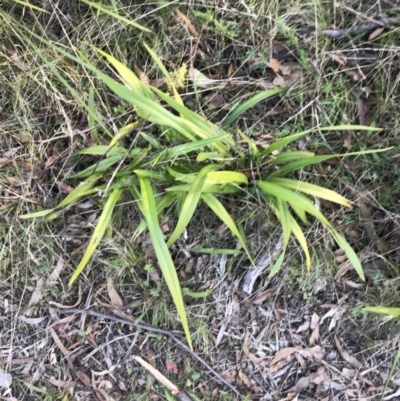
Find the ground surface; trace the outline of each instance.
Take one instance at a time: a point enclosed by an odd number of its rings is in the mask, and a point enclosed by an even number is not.
[[[3,2],[0,12],[0,204],[1,266],[0,383],[2,399],[29,400],[165,400],[173,398],[131,357],[138,354],[196,400],[240,400],[218,377],[168,337],[103,317],[62,312],[67,308],[89,309],[105,314],[143,322],[170,332],[182,329],[157,265],[147,236],[131,237],[141,217],[133,199],[125,199],[118,207],[105,240],[76,284],[69,288],[67,282],[89,240],[102,204],[90,197],[54,221],[20,220],[19,215],[58,204],[78,182],[68,177],[86,167],[88,161],[73,154],[92,143],[86,111],[56,75],[59,71],[78,96],[88,103],[90,88],[95,86],[94,105],[113,133],[134,118],[131,106],[117,98],[85,71],[30,36],[31,31],[107,69],[90,49],[92,44],[109,52],[154,85],[162,87],[163,79],[141,44],[146,40],[170,71],[179,71],[198,45],[193,65],[210,79],[222,81],[194,93],[185,74],[181,83],[186,105],[219,123],[233,104],[258,91],[276,87],[289,88],[284,95],[260,103],[240,118],[238,126],[261,145],[286,135],[319,125],[360,124],[384,128],[381,132],[358,131],[315,133],[294,145],[321,154],[394,147],[385,153],[335,160],[301,171],[305,180],[333,188],[352,200],[354,208],[349,212],[322,201],[320,207],[354,246],[361,259],[368,279],[361,282],[320,227],[311,223],[306,234],[312,250],[312,272],[307,275],[300,250],[293,244],[278,275],[269,281],[263,274],[249,296],[243,292],[243,277],[250,264],[236,256],[194,252],[196,245],[205,248],[235,248],[236,243],[221,225],[202,209],[172,253],[183,287],[190,291],[212,291],[204,298],[185,297],[195,352],[244,397],[266,400],[400,400],[400,371],[394,364],[400,333],[396,320],[389,321],[360,311],[365,305],[397,307],[400,252],[400,169],[399,165],[400,111],[400,33],[399,20],[334,38],[332,31],[400,17],[399,1],[296,2],[261,1],[137,2],[114,0],[100,2],[107,7],[152,29],[146,34],[77,0],[28,2],[48,12],[9,0]],[[236,206],[247,211],[242,224],[253,252],[262,255],[273,253],[281,233],[271,213],[250,202]],[[167,218],[162,228],[167,234],[174,221]]]

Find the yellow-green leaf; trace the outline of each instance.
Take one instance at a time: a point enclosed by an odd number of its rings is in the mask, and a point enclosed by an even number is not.
[[[272,178],[267,181],[286,188],[302,192],[315,197],[325,199],[335,203],[340,204],[347,207],[352,207],[349,201],[334,191],[320,186],[298,180],[283,178]]]
[[[390,316],[390,317],[395,318],[400,316],[400,308],[380,307],[367,307],[363,308],[363,311],[379,314],[382,314]]]
[[[70,279],[69,284],[70,286],[76,280],[83,270],[99,245],[110,222],[114,208],[116,204],[121,197],[124,189],[117,189],[112,191],[110,195],[105,204],[98,222],[85,253]]]
[[[246,253],[250,261],[252,261],[252,258],[249,252],[244,239],[232,218],[226,210],[222,204],[214,195],[207,193],[203,193],[201,197],[205,202],[211,209],[220,220],[229,228],[233,235],[237,237],[239,241]]]
[[[235,120],[239,117],[250,108],[254,106],[264,100],[268,98],[276,95],[285,91],[281,87],[276,89],[272,89],[261,92],[255,95],[249,99],[244,102],[233,108],[229,115],[223,123],[223,127],[227,127]]]
[[[185,334],[190,347],[192,346],[189,328],[180,285],[177,273],[162,232],[158,222],[158,216],[154,193],[149,180],[147,177],[139,177],[141,194],[141,209],[146,220],[154,249],[162,274],[166,282],[180,317]]]
[[[311,266],[311,260],[307,243],[306,239],[303,232],[300,227],[296,220],[295,220],[292,215],[290,218],[291,230],[304,252],[306,257],[306,264],[308,272],[310,272]]]
[[[207,177],[207,174],[218,166],[210,165],[205,167],[199,172],[191,185],[189,190],[183,203],[179,218],[176,227],[167,243],[169,247],[177,240],[184,231],[188,225],[196,209],[202,193],[202,189]]]
[[[107,14],[116,19],[119,20],[124,23],[132,26],[146,32],[151,32],[151,30],[141,25],[114,12],[106,8],[101,6],[101,4],[100,4],[86,0],[80,0],[83,2],[94,8],[98,9],[101,13]]]

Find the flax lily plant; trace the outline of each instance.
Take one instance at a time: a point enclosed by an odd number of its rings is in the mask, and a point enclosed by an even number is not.
[[[182,236],[201,202],[205,203],[216,217],[228,227],[232,235],[237,239],[249,260],[253,263],[253,257],[247,246],[245,235],[222,202],[220,195],[235,194],[235,199],[242,194],[249,194],[256,189],[281,223],[284,240],[284,250],[270,270],[270,275],[275,275],[284,261],[285,251],[292,236],[298,241],[304,251],[307,269],[311,269],[311,259],[305,235],[302,228],[307,222],[307,215],[311,216],[326,228],[338,245],[345,253],[360,277],[365,279],[358,257],[346,240],[314,205],[312,198],[326,199],[348,208],[352,206],[349,201],[332,190],[293,178],[295,172],[307,166],[324,161],[338,155],[318,156],[311,152],[286,150],[291,143],[316,131],[361,130],[379,130],[369,127],[348,125],[319,127],[296,133],[274,141],[266,149],[260,149],[252,139],[232,127],[234,121],[248,109],[266,98],[279,95],[283,89],[275,89],[258,93],[244,103],[234,106],[221,127],[215,125],[199,114],[186,107],[165,67],[151,48],[145,45],[154,62],[163,73],[171,92],[166,92],[141,81],[137,75],[115,58],[99,49],[94,49],[100,57],[105,57],[118,74],[120,79],[111,78],[81,57],[70,54],[63,49],[37,36],[40,41],[70,60],[80,65],[89,71],[119,97],[134,107],[136,121],[125,126],[115,135],[110,134],[108,142],[94,138],[98,144],[82,150],[78,154],[90,155],[97,159],[93,165],[77,173],[73,178],[83,181],[55,208],[24,215],[23,219],[40,217],[50,220],[58,217],[63,209],[68,208],[87,197],[101,196],[104,200],[102,212],[85,253],[70,280],[70,286],[78,278],[99,245],[111,221],[114,209],[123,196],[130,196],[136,201],[144,220],[135,228],[137,235],[148,229],[160,269],[171,294],[188,340],[191,346],[190,332],[179,280],[170,251],[175,242]],[[128,148],[123,145],[123,139],[142,121],[153,124],[161,132],[170,132],[172,139],[141,134],[147,146]],[[159,225],[160,216],[175,204],[178,218],[171,235],[166,239]],[[39,56],[88,111],[90,121],[101,121],[90,106],[80,99],[55,67],[39,52]],[[250,165],[259,171],[256,180],[241,172]],[[360,153],[348,153],[344,157]]]

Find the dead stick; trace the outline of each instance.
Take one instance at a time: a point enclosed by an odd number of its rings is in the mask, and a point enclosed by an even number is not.
[[[194,401],[186,392],[182,391],[173,383],[158,370],[150,365],[149,363],[144,360],[139,356],[133,356],[133,359],[139,363],[143,367],[147,370],[163,385],[170,391],[172,395],[180,401]]]
[[[337,38],[348,35],[356,34],[360,32],[371,30],[377,28],[400,23],[400,17],[393,17],[391,18],[386,18],[379,20],[375,22],[369,22],[364,24],[356,25],[350,28],[341,29],[337,30],[324,30],[320,32],[328,37]]]
[[[234,392],[239,398],[243,398],[239,391],[231,384],[226,380],[217,372],[205,361],[172,333],[170,331],[157,328],[144,324],[139,323],[126,319],[90,310],[79,309],[75,308],[60,310],[61,313],[70,314],[84,314],[109,320],[129,325],[146,331],[160,334],[164,335],[168,337],[173,341],[180,347],[187,352],[196,359],[200,363],[210,372],[214,375],[216,379]]]

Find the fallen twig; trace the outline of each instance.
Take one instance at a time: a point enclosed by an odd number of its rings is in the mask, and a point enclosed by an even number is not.
[[[144,360],[139,356],[133,356],[133,359],[152,374],[156,379],[170,391],[172,395],[180,401],[194,401],[186,392],[182,391],[173,383],[159,371],[152,366]]]
[[[205,361],[172,333],[170,331],[161,329],[144,324],[140,323],[137,323],[133,321],[115,316],[105,314],[91,310],[80,309],[74,308],[59,311],[62,313],[69,314],[82,314],[105,319],[125,324],[150,332],[156,333],[167,336],[173,341],[180,347],[192,356],[200,363],[210,372],[211,372],[216,379],[234,392],[239,398],[243,398],[239,391],[231,384],[226,380],[217,372]]]
[[[326,36],[333,38],[337,38],[342,37],[348,35],[353,35],[362,32],[375,29],[376,28],[396,24],[400,24],[400,17],[392,17],[390,18],[385,18],[378,20],[375,22],[370,22],[354,26],[350,28],[347,28],[335,30],[324,30],[320,32]]]

